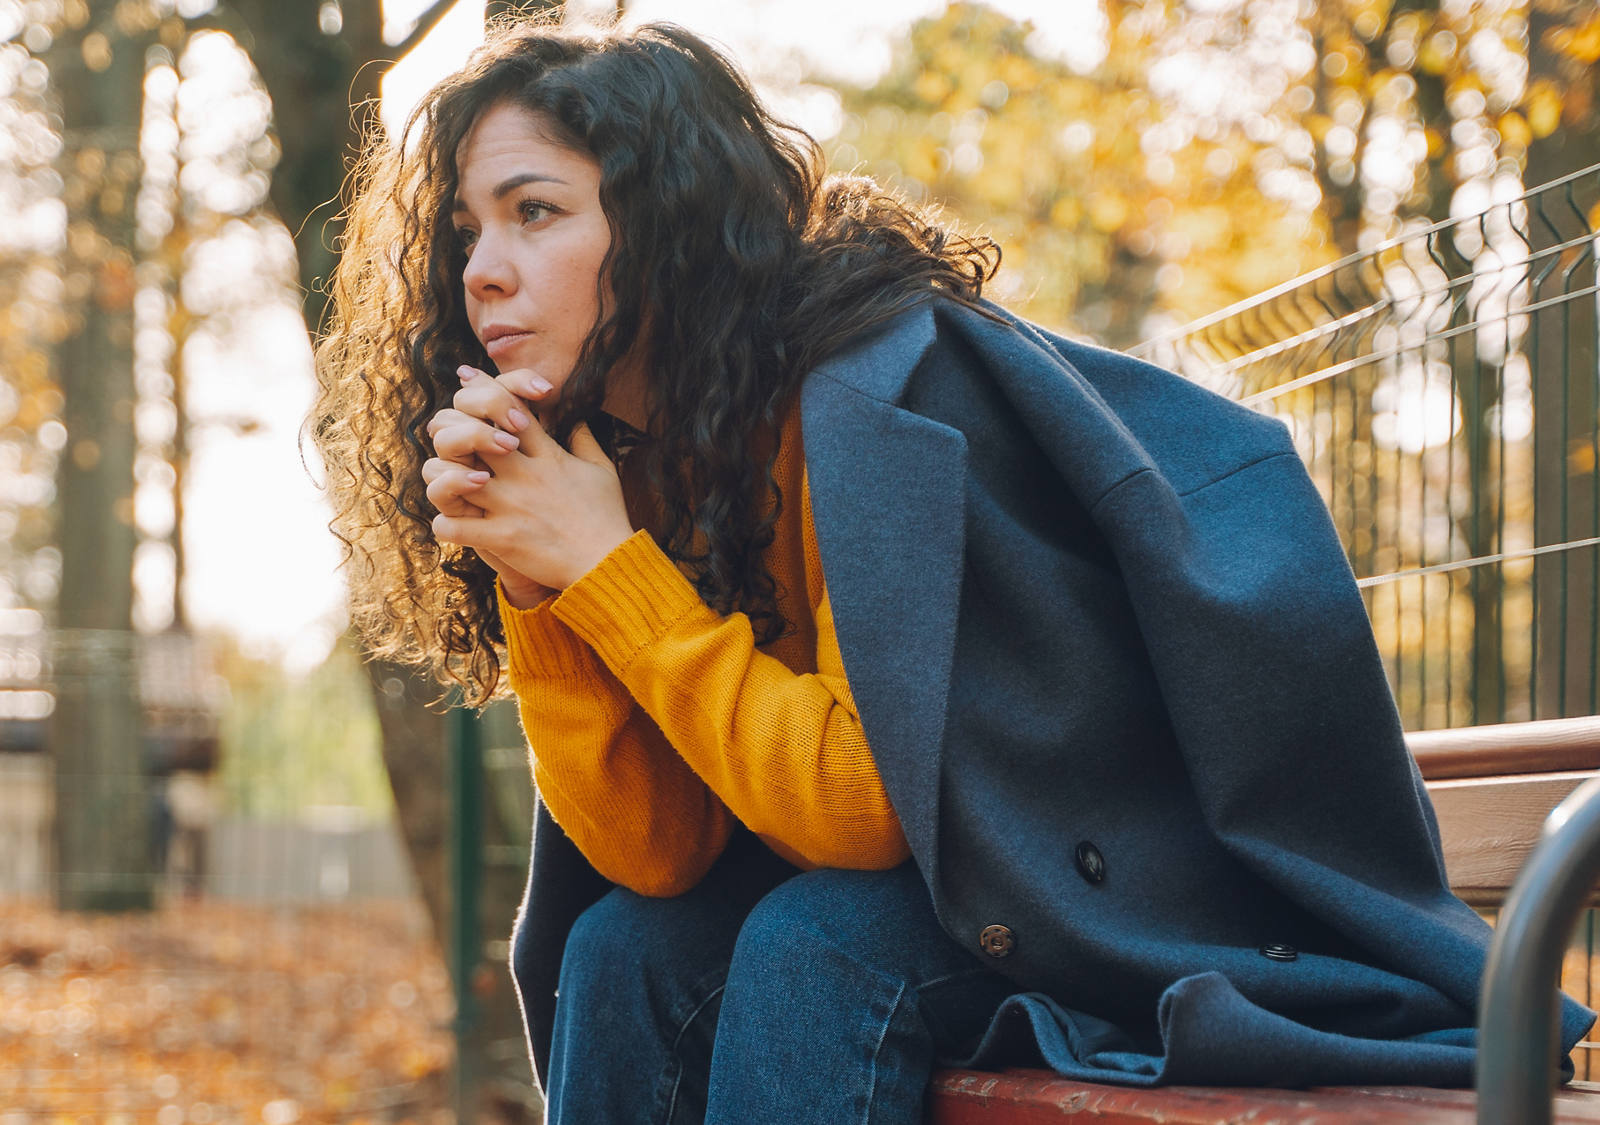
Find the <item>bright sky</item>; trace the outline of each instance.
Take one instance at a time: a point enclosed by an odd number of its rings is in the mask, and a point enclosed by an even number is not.
[[[197,341],[186,359],[197,399],[215,415],[245,412],[260,424],[255,433],[240,437],[224,427],[201,427],[195,438],[186,509],[187,605],[195,625],[228,629],[261,655],[275,654],[296,671],[317,667],[344,625],[337,545],[327,530],[328,510],[301,465],[298,434],[312,395],[310,355],[293,309],[279,303],[239,318],[226,338]],[[673,20],[714,39],[730,50],[785,115],[824,137],[837,129],[837,102],[825,91],[796,89],[805,70],[868,83],[887,66],[894,45],[914,20],[942,9],[944,0],[631,0],[628,21]],[[391,70],[384,83],[384,118],[397,121],[432,83],[458,65],[481,38],[482,0],[462,0],[420,47]],[[1039,48],[1085,67],[1093,65],[1100,50],[1096,0],[989,0],[995,8],[1035,23]],[[389,0],[384,7],[390,26],[404,30],[426,0]],[[258,262],[281,261],[286,239],[263,233],[254,254]],[[582,18],[586,0],[569,0],[569,18]]]
[[[946,0],[807,0],[628,0],[625,6],[626,25],[655,21],[673,21],[707,36],[729,49],[779,111],[815,132],[828,136],[837,126],[836,104],[815,96],[798,101],[787,95],[804,73],[862,84],[870,83],[888,67],[894,46],[914,21],[942,10]],[[384,77],[384,119],[398,121],[433,81],[453,69],[482,38],[482,0],[460,0],[424,43]],[[1098,0],[986,0],[990,7],[1036,27],[1035,49],[1059,56],[1086,70],[1101,56]],[[567,0],[568,23],[610,18],[613,0]],[[384,9],[393,26],[405,27],[429,0],[388,0]]]

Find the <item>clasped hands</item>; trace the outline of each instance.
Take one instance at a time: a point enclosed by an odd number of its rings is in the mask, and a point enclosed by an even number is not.
[[[472,548],[498,575],[507,600],[519,608],[531,607],[584,575],[633,533],[617,470],[584,423],[574,429],[567,450],[546,433],[530,404],[553,397],[550,383],[526,370],[513,370],[494,377],[469,366],[460,368],[462,383],[450,406],[437,412],[426,425],[436,453],[421,466],[427,496],[438,512],[431,525],[436,539]]]

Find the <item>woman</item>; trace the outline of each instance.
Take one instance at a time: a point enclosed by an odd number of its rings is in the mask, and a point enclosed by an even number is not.
[[[540,799],[529,888],[515,928],[513,970],[552,1121],[916,1121],[934,1059],[1046,1063],[1065,1074],[1127,1083],[1471,1082],[1473,1002],[1489,931],[1447,888],[1425,792],[1410,761],[1349,567],[1283,427],[1143,364],[1051,336],[981,300],[999,254],[857,180],[820,182],[815,144],[767,115],[732,66],[687,31],[657,26],[590,39],[527,25],[502,31],[423,101],[400,148],[369,147],[320,361],[319,434],[353,566],[355,615],[378,652],[427,660],[481,703],[507,678],[519,701]],[[1563,1024],[1569,1048],[1593,1016],[1569,1003]]]

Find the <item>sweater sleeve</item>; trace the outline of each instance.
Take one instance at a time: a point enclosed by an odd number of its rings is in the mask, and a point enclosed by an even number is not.
[[[884,870],[908,858],[909,848],[869,750],[844,673],[825,589],[816,582],[817,672],[800,674],[757,647],[750,621],[742,612],[724,616],[712,610],[649,535],[639,531],[551,602],[551,612],[585,642],[653,720],[680,757],[734,815],[782,855],[800,865]]]
[[[552,599],[527,610],[514,608],[500,595],[500,611],[507,638],[510,683],[517,697],[535,784],[550,813],[601,875],[645,895],[668,896],[682,893],[698,882],[723,850],[733,826],[733,815],[671,747],[666,737],[586,644],[551,613]]]

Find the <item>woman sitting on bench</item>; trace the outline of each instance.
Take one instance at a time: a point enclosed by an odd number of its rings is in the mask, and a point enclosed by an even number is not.
[[[513,969],[551,1122],[916,1122],[935,1060],[1045,1065],[1077,1078],[1136,1084],[1471,1083],[1475,997],[1490,929],[1448,890],[1429,803],[1406,747],[1361,601],[1327,514],[1282,426],[1145,363],[1049,334],[983,299],[999,250],[858,178],[823,179],[816,143],[768,114],[730,63],[694,34],[663,25],[587,38],[528,23],[503,29],[425,98],[399,141],[370,141],[323,343],[315,427],[347,544],[356,620],[376,653],[419,657],[481,704],[508,685],[519,701],[539,798],[528,892],[515,926]],[[1569,1049],[1594,1017],[1568,1002],[1562,1042]]]

